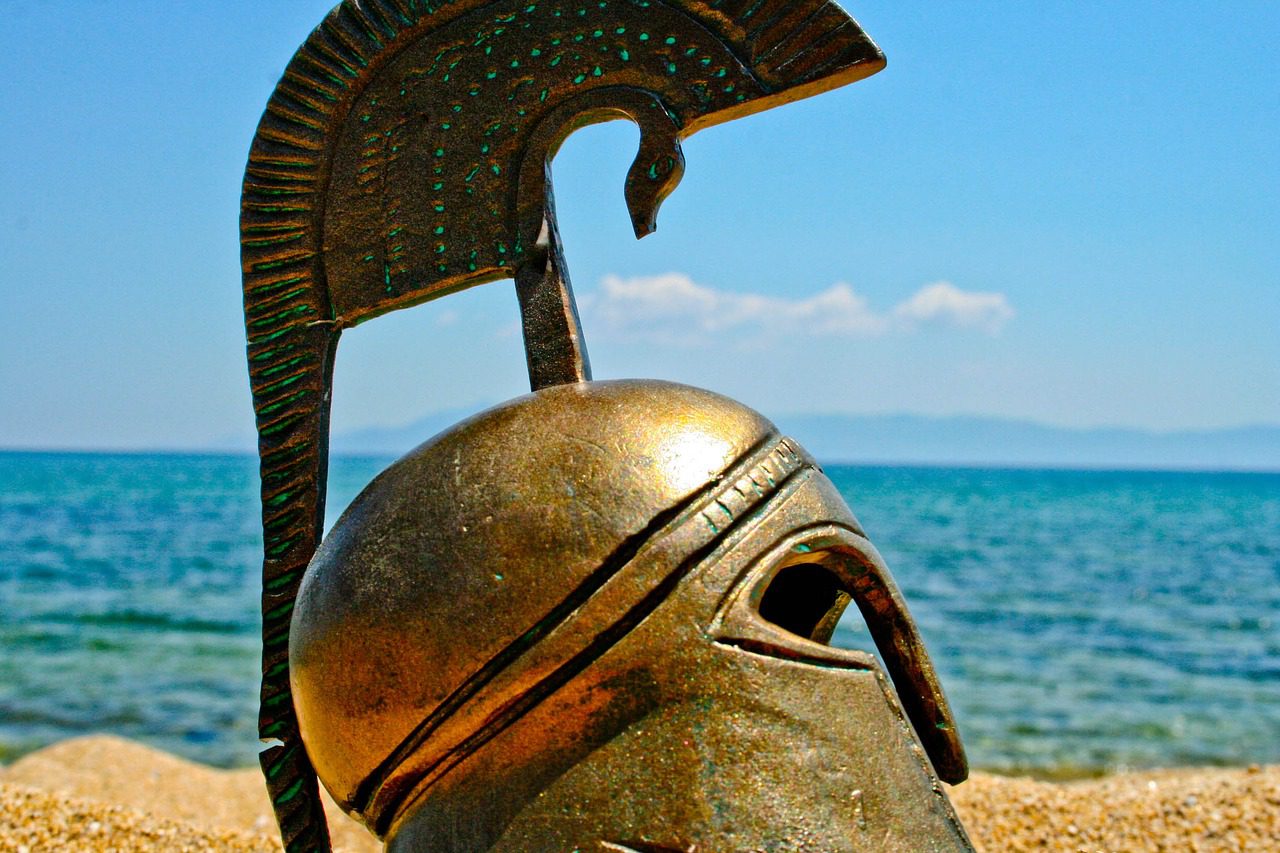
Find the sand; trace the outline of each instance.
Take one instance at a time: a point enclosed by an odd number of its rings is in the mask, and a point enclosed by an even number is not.
[[[0,771],[0,851],[278,851],[267,800],[256,770],[219,770],[195,764],[132,742],[106,735],[68,740],[29,755]],[[979,773],[950,792],[957,809],[980,851],[1007,851],[1280,851],[1280,766],[1239,769],[1172,770],[1121,774],[1083,782],[1053,783]],[[354,853],[381,849],[374,839],[329,803],[335,849]]]
[[[1256,851],[1270,853],[1280,852],[1280,765],[1242,769],[1165,770],[1119,774],[1095,780],[1067,783],[1053,783],[976,773],[967,782],[950,790],[952,800],[977,847],[985,851],[1089,851]]]
[[[280,851],[280,847],[267,795],[258,769],[222,770],[191,762],[137,743],[112,736],[98,735],[64,741],[28,755],[0,771],[0,833],[0,851],[10,851],[15,825],[38,825],[45,821],[41,813],[27,810],[13,799],[15,792],[31,795],[37,790],[63,796],[78,809],[89,803],[110,804],[138,814],[149,814],[186,828],[194,840],[185,849],[168,840],[158,842],[138,831],[143,823],[121,824],[114,835],[93,844],[72,825],[62,845],[29,845],[31,853],[41,850],[155,851],[180,849]],[[335,850],[353,853],[381,850],[381,844],[328,800],[327,807]],[[57,802],[43,793],[44,802]]]

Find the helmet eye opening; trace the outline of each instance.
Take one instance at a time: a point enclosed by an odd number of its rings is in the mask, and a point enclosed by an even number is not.
[[[750,556],[709,627],[717,643],[754,654],[841,669],[871,670],[877,667],[874,655],[864,650],[831,644],[848,604],[857,602],[858,579],[864,571],[864,559],[855,533],[837,525],[828,524],[795,531],[767,551]]]
[[[762,619],[788,632],[814,642],[829,644],[841,617],[852,598],[838,575],[820,562],[800,562],[780,568],[770,581],[759,600],[758,613]]]

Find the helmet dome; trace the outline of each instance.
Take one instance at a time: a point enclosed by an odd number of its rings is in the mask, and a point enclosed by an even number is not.
[[[432,438],[381,473],[347,509],[315,555],[302,582],[292,619],[290,650],[291,681],[304,741],[321,780],[344,808],[362,811],[374,772],[397,764],[397,752],[422,727],[466,715],[469,698],[491,686],[510,661],[525,654],[601,587],[632,554],[735,463],[778,435],[774,426],[754,411],[723,396],[673,383],[632,380],[554,386],[492,408]],[[485,705],[502,706],[501,694]]]

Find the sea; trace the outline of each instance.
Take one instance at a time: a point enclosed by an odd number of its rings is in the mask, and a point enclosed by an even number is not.
[[[1280,762],[1280,474],[863,466],[825,467],[884,556],[906,597],[947,691],[974,768],[1073,779],[1122,769]],[[0,452],[0,765],[60,739],[101,731],[128,737],[201,762],[227,767],[254,765],[259,642],[258,589],[260,562],[256,460],[249,456]],[[330,521],[389,460],[340,456],[331,464]],[[856,608],[851,608],[833,641],[841,646],[870,647]]]

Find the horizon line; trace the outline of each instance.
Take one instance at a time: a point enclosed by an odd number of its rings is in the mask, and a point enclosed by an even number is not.
[[[819,459],[818,465],[857,468],[905,468],[928,469],[1110,473],[1159,473],[1279,475],[1280,467],[1260,467],[1171,464],[1167,466],[1143,465],[1127,466],[1121,463],[1101,463],[964,461],[877,460]],[[0,455],[99,456],[151,456],[244,458],[251,461],[258,459],[256,451],[220,448],[105,448],[101,449],[14,447],[0,446]],[[337,452],[329,454],[331,459],[396,460],[407,454],[375,452]]]

